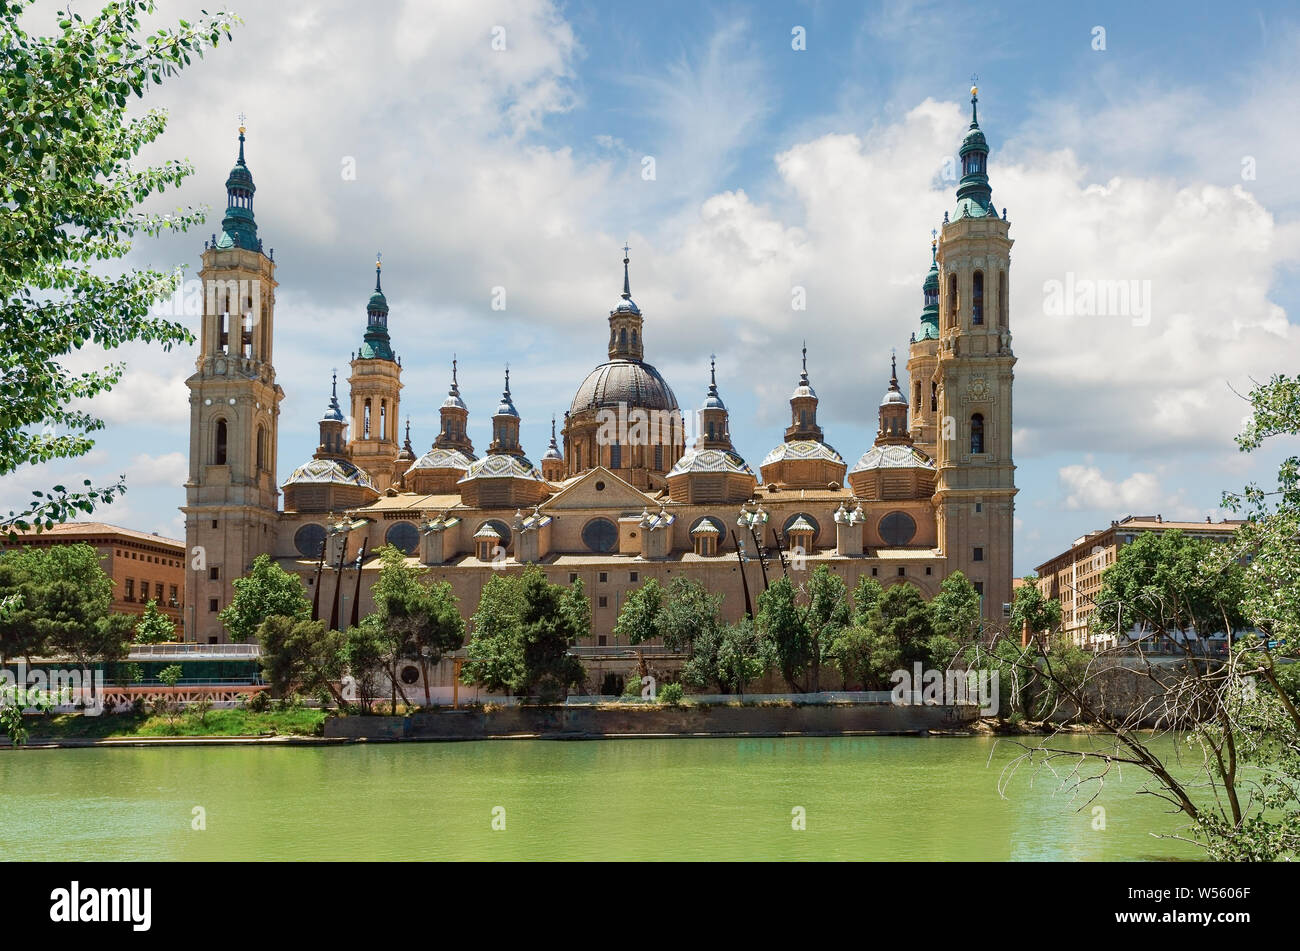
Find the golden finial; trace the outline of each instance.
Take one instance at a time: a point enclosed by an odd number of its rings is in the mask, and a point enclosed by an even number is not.
[[[238,114],[237,118],[240,124],[239,127],[239,132],[242,136],[246,131],[245,125],[246,119],[246,115],[242,112]]]

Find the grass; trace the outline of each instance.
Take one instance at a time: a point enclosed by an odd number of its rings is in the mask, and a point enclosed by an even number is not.
[[[187,736],[215,736],[228,737],[274,735],[322,736],[325,712],[317,709],[299,708],[258,712],[241,709],[212,710],[202,719],[195,713],[189,712],[177,715],[171,722],[166,716],[143,713],[107,714],[95,717],[72,714],[28,717],[29,743],[45,739],[86,738],[90,739],[109,738]]]

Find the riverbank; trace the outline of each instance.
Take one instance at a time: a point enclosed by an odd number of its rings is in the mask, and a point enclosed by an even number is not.
[[[905,706],[886,703],[795,705],[688,704],[676,705],[632,704],[593,706],[545,706],[487,709],[445,710],[402,717],[380,716],[331,718],[325,722],[324,737],[357,740],[468,740],[521,738],[588,739],[648,738],[913,735],[960,732],[979,718],[976,707]]]
[[[188,711],[171,716],[143,713],[106,714],[97,716],[78,714],[59,714],[27,717],[28,740],[24,745],[32,747],[110,745],[133,742],[144,742],[171,745],[184,742],[241,742],[294,739],[322,739],[326,711],[307,708],[259,711],[237,708],[209,711],[202,715]],[[0,738],[0,747],[11,746],[6,738]]]
[[[202,716],[191,712],[170,717],[144,714],[32,717],[26,747],[35,749],[126,746],[243,745],[253,743],[292,745],[409,741],[449,742],[497,739],[550,739],[571,740],[727,737],[746,738],[900,735],[970,735],[981,731],[976,707],[899,706],[886,703],[799,705],[685,704],[676,706],[629,703],[587,707],[568,706],[494,707],[431,711],[398,716],[333,716],[322,710],[301,709],[254,712],[242,709],[211,711]]]

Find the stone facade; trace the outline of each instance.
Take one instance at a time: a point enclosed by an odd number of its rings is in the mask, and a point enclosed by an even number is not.
[[[971,129],[962,145],[963,175],[955,216],[943,223],[923,290],[921,328],[910,344],[905,385],[893,374],[880,406],[877,440],[852,465],[831,446],[819,422],[806,349],[783,438],[755,470],[735,451],[714,368],[699,414],[700,432],[688,443],[686,422],[672,388],[646,359],[645,318],[632,296],[625,252],[623,292],[610,311],[607,359],[579,385],[557,437],[535,466],[519,443],[519,414],[511,398],[508,372],[485,455],[475,456],[454,371],[433,445],[422,455],[397,441],[401,367],[389,343],[388,306],[376,277],[362,348],[354,355],[350,379],[354,432],[346,432],[336,392],[322,419],[318,452],[285,481],[283,510],[274,485],[275,420],[280,394],[269,361],[273,296],[265,295],[260,312],[265,339],[236,374],[215,367],[235,360],[210,314],[192,390],[191,476],[187,486],[187,544],[202,548],[217,574],[192,572],[186,630],[189,640],[225,640],[216,612],[231,598],[230,583],[263,551],[300,575],[328,618],[332,598],[343,618],[368,611],[377,557],[356,568],[355,553],[392,543],[428,568],[428,577],[450,582],[468,618],[491,574],[537,563],[552,581],[566,585],[580,578],[593,605],[592,647],[617,647],[614,623],[627,595],[652,577],[666,585],[684,575],[723,595],[723,613],[734,620],[753,607],[767,582],[787,571],[797,580],[822,563],[843,577],[850,591],[864,574],[887,585],[909,581],[931,598],[946,575],[959,568],[983,591],[985,618],[1000,620],[1011,597],[1015,483],[1011,441],[1013,366],[1008,315],[1009,223],[992,209],[986,175],[987,145],[975,119],[973,94]],[[272,260],[225,235],[204,252],[205,275],[233,270],[274,288]],[[270,434],[269,478],[253,462],[259,424]],[[227,451],[223,464],[213,461],[213,425],[227,419]]]

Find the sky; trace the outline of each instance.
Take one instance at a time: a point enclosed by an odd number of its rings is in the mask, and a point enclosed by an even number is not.
[[[1286,442],[1244,456],[1235,446],[1253,381],[1300,370],[1300,182],[1293,165],[1300,148],[1300,14],[1292,4],[790,3],[626,3],[477,0],[440,3],[234,2],[243,22],[226,43],[148,95],[139,107],[169,110],[168,129],[142,159],[188,158],[197,170],[180,191],[155,198],[150,207],[208,206],[206,227],[136,244],[125,264],[198,272],[203,241],[219,229],[243,112],[259,233],[277,261],[276,369],[283,391],[278,462],[280,481],[313,453],[333,367],[343,375],[362,338],[376,252],[382,250],[390,332],[404,367],[401,409],[418,455],[431,444],[455,353],[475,447],[484,450],[507,361],[525,449],[537,461],[582,378],[605,358],[608,313],[622,288],[622,245],[630,245],[632,294],[644,314],[646,358],[663,372],[686,411],[703,401],[713,353],[736,447],[754,468],[781,439],[804,340],[826,439],[851,463],[871,445],[895,347],[902,363],[919,322],[931,231],[955,205],[952,163],[969,120],[971,76],[977,76],[994,202],[1012,222],[1011,317],[1015,366],[1016,573],[1025,574],[1085,533],[1131,513],[1218,521],[1222,491],[1273,478]],[[5,511],[58,480],[127,476],[128,492],[95,518],[181,538],[188,434],[188,389],[196,352],[131,345],[111,356],[126,363],[124,381],[92,407],[108,424],[89,457],[21,470],[0,486]],[[1060,312],[1051,288],[1105,281],[1135,282],[1135,304],[1123,315]],[[165,0],[156,20],[194,19],[201,4]],[[101,366],[106,355],[83,350],[68,365]],[[31,11],[29,28],[57,9],[52,2]],[[794,287],[805,289],[807,311],[791,309]]]

